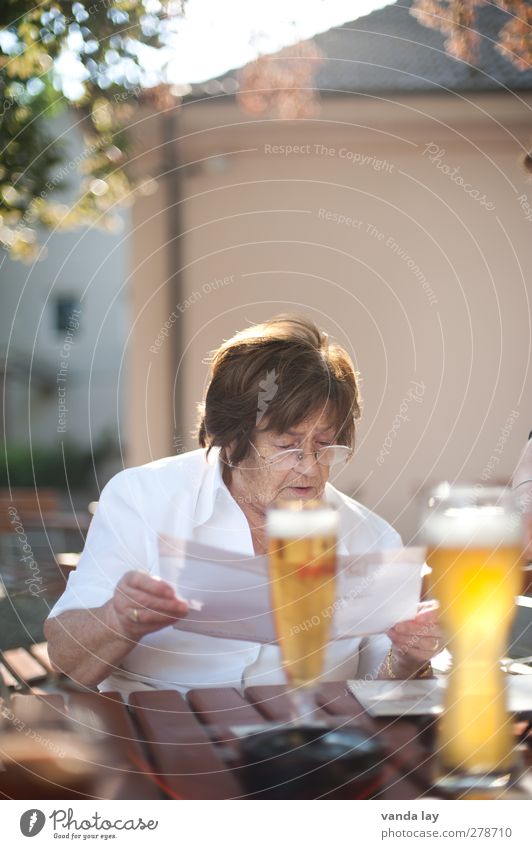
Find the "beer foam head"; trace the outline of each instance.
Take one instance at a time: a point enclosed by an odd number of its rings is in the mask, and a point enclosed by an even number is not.
[[[475,547],[482,548],[491,548],[507,545],[518,545],[521,540],[521,527],[520,518],[517,512],[505,510],[501,505],[488,505],[452,506],[442,507],[427,518],[424,527],[424,538],[427,545],[457,548]]]
[[[325,535],[337,535],[339,527],[339,515],[337,511],[328,505],[319,503],[315,506],[307,502],[290,502],[285,506],[281,505],[270,508],[267,514],[267,530],[269,538],[276,538],[287,539]]]

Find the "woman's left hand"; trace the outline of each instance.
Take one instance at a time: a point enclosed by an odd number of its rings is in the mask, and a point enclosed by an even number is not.
[[[414,619],[401,622],[397,624],[387,632],[393,646],[394,666],[398,672],[403,671],[410,673],[426,664],[444,648],[443,633],[438,623],[438,602],[432,601],[419,602],[417,615]]]

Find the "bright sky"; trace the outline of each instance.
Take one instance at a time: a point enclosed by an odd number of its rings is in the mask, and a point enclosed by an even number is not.
[[[258,53],[271,53],[285,46],[362,16],[390,4],[390,0],[188,0],[176,40],[175,58],[171,60],[171,79],[177,83],[201,82],[243,65],[256,57]]]
[[[394,0],[187,0],[184,17],[172,25],[177,31],[172,37],[168,47],[157,51],[140,44],[136,50],[144,71],[142,84],[155,85],[160,79],[159,69],[167,61],[169,82],[180,85],[204,81],[220,75],[233,68],[239,68],[260,54],[275,52],[283,47],[363,16],[378,8],[389,5]],[[63,52],[55,64],[64,93],[74,100],[83,94],[82,80],[88,75],[76,58],[76,39],[73,35],[70,42],[71,50]],[[127,61],[121,61],[109,69],[109,79],[119,78],[124,72],[133,86],[139,82],[136,70],[128,69]]]

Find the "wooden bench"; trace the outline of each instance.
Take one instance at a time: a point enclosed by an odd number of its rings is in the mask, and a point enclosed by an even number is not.
[[[7,649],[0,653],[0,679],[6,689],[13,691],[23,691],[35,693],[43,692],[42,688],[35,686],[40,684],[57,682],[61,676],[54,670],[50,661],[46,642],[30,645],[29,650],[22,647]]]
[[[13,531],[13,525],[17,523],[17,517],[23,522],[29,520],[33,522],[38,518],[45,515],[58,513],[59,504],[59,494],[57,490],[50,488],[33,489],[29,488],[12,488],[10,492],[8,489],[0,489],[0,532]]]
[[[37,576],[36,582],[41,584],[39,594],[47,595],[52,602],[63,592],[65,583],[71,571],[77,564],[91,517],[88,511],[79,513],[61,511],[59,491],[53,489],[39,488],[38,490],[26,489],[0,490],[0,571],[10,595],[27,592],[31,577]]]

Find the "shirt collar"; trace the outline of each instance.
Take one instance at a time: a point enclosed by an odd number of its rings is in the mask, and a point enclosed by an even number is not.
[[[216,499],[219,493],[223,491],[230,495],[222,475],[222,462],[220,458],[220,447],[212,447],[207,457],[207,453],[205,450],[203,474],[201,478],[194,516],[195,525],[199,525],[207,522],[213,513]]]

